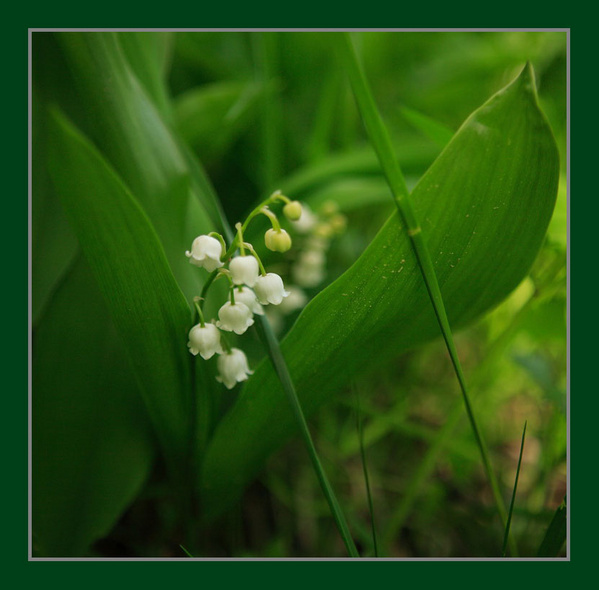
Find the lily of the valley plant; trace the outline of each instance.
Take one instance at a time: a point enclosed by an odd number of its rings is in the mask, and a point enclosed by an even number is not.
[[[322,219],[305,205],[291,200],[276,190],[272,195],[252,211],[243,223],[236,223],[236,233],[228,248],[222,235],[216,232],[199,236],[193,240],[191,250],[185,253],[191,264],[203,268],[211,274],[206,281],[201,295],[193,298],[199,321],[188,333],[188,350],[195,356],[200,355],[205,361],[217,354],[218,381],[224,384],[227,389],[231,389],[239,382],[245,381],[252,374],[245,353],[241,349],[232,347],[225,336],[226,331],[242,336],[254,323],[253,315],[266,315],[263,306],[281,306],[281,313],[289,313],[305,305],[308,297],[298,285],[286,289],[282,277],[274,272],[267,272],[253,245],[243,239],[250,221],[261,214],[269,218],[272,227],[264,234],[265,246],[271,251],[284,253],[292,248],[292,239],[288,232],[281,227],[278,217],[268,206],[280,202],[284,203],[283,214],[298,233],[309,235],[294,271],[294,278],[299,285],[307,287],[315,286],[324,279],[325,252],[331,237],[345,228],[345,219],[337,213],[332,203],[324,207]],[[218,312],[218,319],[205,320],[204,304],[211,285],[220,277],[228,279],[229,285],[228,300],[223,303]],[[285,298],[289,298],[289,305],[283,305]]]

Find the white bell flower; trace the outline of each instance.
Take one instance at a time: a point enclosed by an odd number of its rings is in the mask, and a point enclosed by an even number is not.
[[[201,235],[194,240],[192,244],[191,251],[186,251],[186,255],[194,265],[205,268],[209,273],[223,266],[220,259],[223,253],[222,243],[217,239],[207,235]]]
[[[239,335],[244,333],[254,322],[251,310],[243,303],[236,302],[234,305],[228,300],[220,309],[218,313],[219,319],[215,325],[222,330],[234,332]]]
[[[264,315],[264,311],[262,307],[258,301],[255,293],[249,288],[244,286],[239,289],[236,288],[234,293],[235,295],[235,301],[241,303],[245,304],[250,310],[253,314],[258,315]]]
[[[326,265],[326,260],[325,255],[323,251],[319,249],[315,249],[313,250],[307,250],[303,252],[300,256],[298,261],[298,265],[310,268],[322,268]]]
[[[227,389],[231,389],[239,382],[245,381],[253,372],[249,368],[247,359],[243,351],[233,347],[230,351],[218,357],[217,364],[219,374],[216,378],[219,382],[223,383]]]
[[[192,327],[189,333],[189,339],[188,346],[191,353],[195,356],[199,353],[204,360],[210,359],[215,354],[222,354],[223,352],[220,341],[220,332],[214,324],[207,323],[202,327],[200,323]]]
[[[258,277],[258,278],[254,286],[254,290],[260,303],[264,305],[268,304],[279,305],[285,297],[289,296],[289,292],[285,290],[283,282],[281,277],[274,273],[267,273],[266,275]]]
[[[325,280],[325,272],[323,268],[318,266],[296,265],[298,266],[293,267],[292,272],[294,281],[300,286],[306,288],[310,288],[315,287]]]
[[[259,267],[257,259],[253,256],[237,256],[231,260],[229,267],[231,274],[231,278],[234,284],[239,285],[244,284],[253,287],[259,275]]]

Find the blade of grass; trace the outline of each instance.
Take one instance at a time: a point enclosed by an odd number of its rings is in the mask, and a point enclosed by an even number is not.
[[[554,293],[560,275],[563,270],[565,261],[558,257],[535,282],[535,290],[512,318],[509,324],[503,331],[490,345],[486,351],[483,360],[476,368],[470,379],[471,390],[476,390],[516,335],[532,309],[542,303]],[[418,495],[419,491],[432,474],[440,454],[456,429],[462,417],[462,405],[459,399],[450,412],[449,417],[433,442],[412,478],[402,499],[394,513],[390,517],[383,538],[384,544],[389,544],[393,538],[397,536]]]
[[[365,75],[359,62],[350,35],[345,33],[335,37],[347,72],[362,119],[389,184],[400,216],[410,238],[436,316],[458,380],[466,410],[492,492],[501,521],[505,528],[507,520],[506,509],[490,461],[486,447],[472,409],[464,376],[431,257],[425,241],[400,167],[394,155],[391,141],[372,95]],[[516,548],[512,542],[512,552],[516,555]],[[531,66],[527,66],[529,75]]]
[[[301,405],[298,398],[285,361],[280,349],[279,344],[267,320],[262,316],[257,316],[257,327],[261,338],[267,347],[268,353],[290,403],[312,463],[322,489],[348,552],[351,557],[360,557],[356,548],[343,513],[321,463],[312,439]]]
[[[556,511],[543,540],[537,552],[537,557],[555,557],[557,556],[566,540],[567,530],[567,505],[566,496]]]
[[[355,381],[353,381],[351,387],[355,389],[356,401],[356,418],[361,460],[362,464],[370,517],[373,545],[375,557],[379,557],[379,553],[377,537],[373,503],[367,464],[364,442],[362,418],[360,403],[360,396],[359,392],[355,386]]]
[[[508,542],[511,523],[517,488],[521,465],[523,451],[527,426],[527,422],[525,420],[521,442],[519,455],[513,490],[509,508],[502,549],[502,557],[506,556]]]
[[[179,546],[184,552],[188,557],[192,558],[194,557],[184,546],[180,544]]]

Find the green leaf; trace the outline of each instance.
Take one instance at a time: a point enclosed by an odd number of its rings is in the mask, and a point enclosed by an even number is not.
[[[33,473],[32,524],[35,553],[44,556],[76,557],[84,555],[90,543],[108,533],[122,512],[131,502],[146,479],[154,453],[148,419],[138,392],[138,388],[122,346],[101,296],[85,262],[79,256],[72,270],[58,288],[34,336],[32,428],[32,461]]]
[[[537,553],[537,557],[556,557],[560,552],[566,540],[567,534],[567,508],[566,497],[557,509],[549,526]]]
[[[171,107],[170,100],[164,80],[167,75],[166,69],[170,52],[170,48],[172,41],[172,33],[158,32],[141,32],[130,31],[117,33],[119,43],[131,67],[151,98],[162,114],[166,117],[171,117]]]
[[[61,113],[55,110],[52,114],[54,139],[50,152],[50,171],[63,206],[129,355],[150,415],[168,459],[176,463],[178,470],[187,459],[192,413],[190,366],[185,336],[191,325],[190,309],[171,272],[159,240],[144,212],[102,156]]]
[[[257,113],[259,100],[263,92],[262,85],[255,83],[228,81],[210,84],[189,90],[177,97],[174,107],[177,127],[180,135],[198,154],[202,162],[209,162],[222,155]]]
[[[83,116],[72,119],[99,149],[137,199],[150,219],[162,243],[172,270],[178,283],[188,299],[198,294],[202,285],[202,275],[190,265],[183,254],[197,235],[218,229],[208,213],[208,196],[198,192],[199,184],[193,180],[186,156],[173,132],[127,60],[127,56],[135,54],[138,71],[145,62],[140,52],[133,52],[134,42],[129,42],[126,54],[121,45],[130,33],[112,33],[67,32],[57,34],[60,49],[73,76],[72,91],[78,98],[77,104],[84,110]],[[158,83],[154,75],[154,86]]]
[[[550,128],[538,107],[533,83],[527,76],[497,94],[471,115],[414,189],[412,197],[431,254],[451,325],[457,327],[472,321],[506,297],[526,275],[542,243],[555,202],[559,169],[557,149]],[[331,398],[356,373],[375,370],[379,363],[438,336],[440,331],[408,236],[395,213],[356,263],[346,273],[309,303],[281,346],[306,415]],[[207,517],[219,512],[235,499],[266,458],[294,432],[292,418],[271,365],[263,361],[245,387],[239,400],[217,429],[204,461],[202,482]]]

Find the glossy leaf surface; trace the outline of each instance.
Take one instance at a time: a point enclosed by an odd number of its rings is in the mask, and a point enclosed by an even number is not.
[[[517,286],[528,271],[543,240],[555,203],[559,171],[558,155],[551,131],[538,105],[530,69],[526,68],[520,77],[477,110],[467,120],[415,188],[412,197],[433,261],[451,324],[454,328],[472,321],[498,303]],[[410,242],[395,213],[356,263],[346,273],[310,302],[281,346],[306,414],[331,398],[355,374],[373,369],[380,363],[439,335],[439,329]],[[205,459],[202,481],[208,517],[220,511],[238,496],[244,485],[256,474],[265,458],[286,440],[293,430],[292,418],[271,365],[265,360],[258,368],[231,412],[219,426]]]

